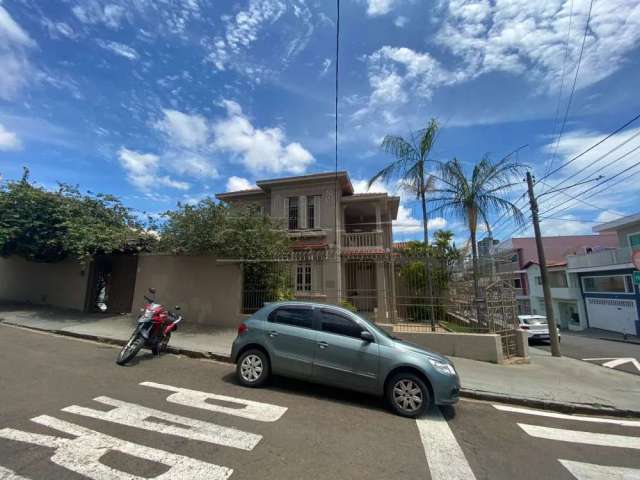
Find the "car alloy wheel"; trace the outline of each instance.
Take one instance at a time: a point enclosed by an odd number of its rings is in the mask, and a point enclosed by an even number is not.
[[[264,366],[262,361],[258,355],[253,354],[249,354],[243,358],[240,367],[240,373],[242,377],[245,381],[250,383],[254,383],[259,380],[264,370]]]
[[[423,394],[419,385],[411,379],[402,379],[395,383],[393,390],[393,400],[396,406],[410,414],[414,414],[420,410],[423,404]]]
[[[267,353],[259,349],[249,349],[241,354],[237,360],[236,371],[236,375],[239,382],[243,385],[249,387],[259,387],[268,381],[270,374],[270,360]]]

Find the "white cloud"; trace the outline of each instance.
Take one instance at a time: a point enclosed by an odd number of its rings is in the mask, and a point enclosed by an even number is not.
[[[395,0],[367,0],[367,15],[372,16],[377,16],[384,15],[390,12],[395,5],[399,1]]]
[[[213,145],[216,149],[234,154],[245,167],[253,172],[282,173],[301,174],[314,162],[314,157],[303,146],[296,142],[286,144],[286,137],[284,131],[278,127],[261,129],[255,128],[244,114],[239,104],[229,100],[224,100],[223,104],[228,112],[226,118],[215,121],[212,126],[214,137]]]
[[[73,39],[77,37],[76,33],[74,31],[67,23],[63,22],[54,22],[47,18],[42,18],[41,21],[42,25],[46,27],[51,38],[56,39],[63,37]]]
[[[257,187],[256,185],[245,178],[236,176],[230,176],[226,184],[226,191],[232,192],[235,191],[249,190]]]
[[[98,39],[96,41],[98,45],[102,48],[110,51],[118,55],[126,58],[130,60],[138,60],[139,56],[138,52],[133,48],[127,45],[117,42],[113,41],[109,41]]]
[[[216,168],[209,159],[204,156],[192,151],[185,150],[183,151],[164,153],[162,157],[163,163],[170,169],[180,175],[203,179],[208,178],[217,178],[219,174]]]
[[[394,25],[399,28],[402,28],[408,24],[409,20],[407,17],[403,16],[397,16],[394,21]]]
[[[614,220],[616,220],[622,217],[623,216],[619,214],[608,210],[604,210],[606,211],[602,211],[596,218],[595,221],[601,223],[605,223],[610,222]]]
[[[352,183],[355,193],[390,193],[390,191],[386,185],[380,181],[376,181],[369,189],[368,184],[368,180],[364,179],[353,179]]]
[[[394,234],[423,234],[423,223],[421,219],[414,217],[412,211],[404,205],[400,205],[398,211],[397,219],[393,223],[393,230]],[[447,221],[442,217],[433,217],[428,220],[428,225],[430,236],[431,237],[434,231],[447,227]]]
[[[84,1],[82,5],[77,5],[72,8],[73,13],[80,22],[87,24],[103,24],[109,28],[116,29],[120,27],[122,21],[126,16],[126,11],[124,7],[114,4],[101,5],[95,0]]]
[[[6,9],[0,5],[0,64],[2,67],[0,70],[0,98],[7,100],[12,100],[24,86],[28,84],[35,75],[35,70],[30,63],[27,56],[27,51],[31,48],[36,46],[35,41],[15,22]]]
[[[214,38],[213,49],[208,58],[218,70],[225,70],[228,63],[232,61],[234,56],[240,55],[242,51],[253,43],[257,41],[259,32],[265,24],[273,23],[279,19],[286,10],[286,5],[283,1],[273,0],[250,0],[248,9],[238,12],[233,18],[226,18],[225,35]]]
[[[322,66],[321,76],[324,76],[328,71],[328,70],[332,63],[332,60],[329,58],[327,58],[323,61]]]
[[[205,118],[196,114],[187,114],[179,111],[168,109],[163,109],[164,117],[156,123],[156,128],[162,131],[169,136],[173,144],[184,147],[193,148],[197,148],[206,144],[208,138],[209,130]]]
[[[160,157],[154,154],[142,153],[122,147],[118,152],[120,163],[126,172],[128,181],[137,188],[144,192],[150,192],[156,187],[162,186],[182,190],[187,190],[191,187],[188,183],[174,180],[165,175],[158,175],[158,171],[160,166]]]
[[[8,130],[3,126],[5,125],[0,124],[0,151],[18,150],[22,148],[22,144],[16,133]]]
[[[534,85],[542,84],[543,89],[552,91],[560,86],[572,4],[572,29],[566,73],[567,77],[571,77],[575,69],[586,23],[590,0],[552,0],[544,2],[534,2],[527,0],[449,0],[445,22],[436,37],[437,41],[462,62],[458,69],[467,78],[473,78],[488,72],[497,71],[527,75]],[[577,88],[582,88],[602,80],[620,68],[626,56],[637,47],[640,36],[640,8],[636,2],[625,0],[613,0],[594,4],[583,56]]]

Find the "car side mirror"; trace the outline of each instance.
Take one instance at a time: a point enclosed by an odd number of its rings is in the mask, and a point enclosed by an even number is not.
[[[361,339],[367,342],[373,342],[374,340],[374,338],[372,334],[368,331],[362,331],[360,337],[361,335]]]

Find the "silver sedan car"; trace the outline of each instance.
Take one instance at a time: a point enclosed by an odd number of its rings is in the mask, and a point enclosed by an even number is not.
[[[406,417],[417,417],[427,410],[431,404],[450,405],[458,402],[460,386],[459,378],[453,365],[446,357],[394,337],[367,320],[345,309],[324,304],[297,302],[278,302],[265,306],[240,325],[232,349],[232,358],[236,366],[237,378],[241,384],[252,388],[263,385],[272,374],[287,376],[377,395],[384,395],[393,412]]]

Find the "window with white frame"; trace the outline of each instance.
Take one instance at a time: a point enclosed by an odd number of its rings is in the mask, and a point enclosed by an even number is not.
[[[632,277],[629,275],[612,275],[608,276],[604,275],[602,276],[597,276],[583,277],[582,280],[584,293],[633,293]]]
[[[296,278],[296,292],[310,292],[312,289],[312,267],[310,263],[300,263],[297,265]]]
[[[316,207],[317,196],[307,196],[307,229],[313,229],[318,227],[316,224],[316,211],[317,205]]]

